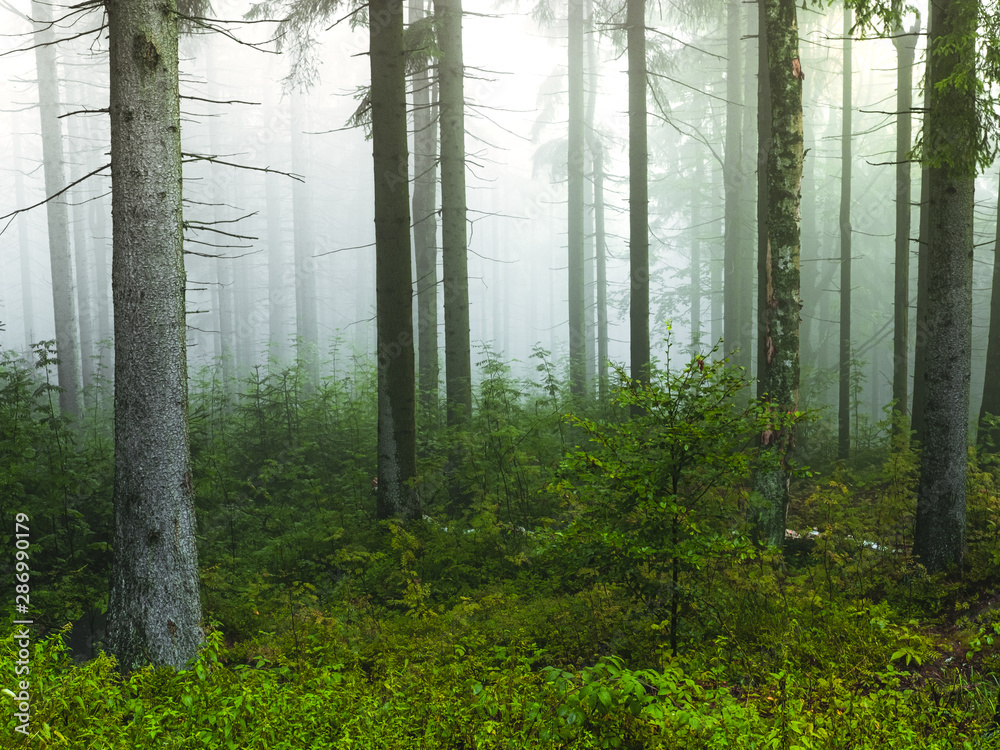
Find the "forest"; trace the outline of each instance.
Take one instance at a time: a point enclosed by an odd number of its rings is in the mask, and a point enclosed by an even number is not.
[[[425,750],[1000,748],[1000,173],[1000,8],[995,0],[532,0],[367,0],[81,0],[0,0],[0,137],[6,174],[0,193],[0,512],[4,525],[0,748],[421,749]]]

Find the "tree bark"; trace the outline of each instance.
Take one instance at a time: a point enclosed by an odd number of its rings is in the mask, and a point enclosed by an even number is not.
[[[908,36],[903,36],[902,23],[897,25],[893,41],[897,52],[896,201],[895,214],[894,313],[893,357],[893,374],[892,397],[896,414],[904,418],[908,412],[909,283],[910,271],[909,257],[911,220],[911,167],[908,155],[911,147],[912,103],[912,73],[919,23],[919,18]],[[893,433],[898,435],[903,426],[897,421],[893,427]]]
[[[176,4],[142,0],[109,0],[106,4],[110,52],[110,99],[113,223],[113,287],[116,348],[115,393],[114,567],[109,608],[108,641],[120,669],[125,673],[147,665],[181,668],[195,655],[202,636],[194,510],[188,439],[182,203],[182,182]]]
[[[723,328],[724,354],[731,355],[743,346],[742,333],[748,322],[743,316],[740,296],[743,288],[740,280],[743,240],[742,190],[744,178],[742,167],[743,89],[741,52],[740,47],[741,25],[741,0],[728,0],[727,5],[726,133],[723,170],[724,188],[724,271],[723,275],[724,313]],[[732,358],[736,362],[742,352]]]
[[[428,67],[422,67],[412,75],[414,118],[414,184],[412,202],[414,248],[416,268],[419,392],[422,406],[431,420],[436,419],[438,407],[439,357],[438,330],[437,223],[436,197],[437,183],[437,122],[435,105],[432,101],[432,77]],[[410,0],[410,24],[425,18],[424,0]]]
[[[420,501],[412,484],[416,474],[415,377],[414,364],[406,92],[402,0],[372,0],[370,7],[370,39],[372,135],[375,195],[377,340],[378,364],[378,469],[377,517],[412,519],[421,517]]]
[[[852,15],[851,9],[845,4],[844,13],[842,112],[841,145],[842,168],[839,223],[840,239],[840,303],[838,433],[838,458],[845,460],[849,458],[851,445],[851,343],[852,241],[851,208],[852,164]]]
[[[57,356],[59,360],[57,371],[60,389],[60,409],[66,415],[78,415],[80,408],[81,378],[72,254],[68,230],[70,225],[68,208],[65,196],[46,202]],[[59,117],[58,73],[50,6],[38,0],[32,0],[32,12],[35,23],[35,54],[38,77],[39,107],[42,138],[43,168],[46,195],[52,196],[66,187],[61,121]]]
[[[802,91],[804,77],[799,59],[795,0],[763,0],[760,5],[761,49],[759,123],[761,169],[757,180],[766,182],[759,192],[758,326],[760,333],[758,395],[770,401],[778,414],[797,410],[799,379],[799,321],[801,306],[799,295],[800,218],[799,213],[803,158]],[[787,511],[789,478],[786,461],[794,445],[794,428],[764,432],[761,439],[761,453],[753,475],[753,520],[757,536],[776,546],[783,543]]]
[[[992,450],[1000,452],[1000,425],[990,429],[986,421],[989,414],[1000,418],[1000,194],[998,194],[996,237],[994,246],[993,273],[991,296],[989,336],[986,356],[983,398],[980,409],[978,443],[983,446],[991,443]]]
[[[584,128],[585,122],[583,35],[583,0],[569,0],[568,45],[568,150],[567,154],[568,176],[568,287],[570,392],[577,397],[584,395],[586,382],[586,343],[584,293]]]
[[[629,223],[630,287],[630,342],[631,378],[642,383],[648,383],[650,378],[649,303],[648,177],[647,117],[646,98],[647,76],[645,34],[645,0],[627,0],[626,9],[629,103]]]
[[[975,85],[954,86],[952,77],[975,82],[976,6],[959,0],[938,0],[931,4],[928,46],[931,60],[924,145],[928,172],[929,219],[928,268],[934,272],[927,280],[927,334],[924,409],[925,430],[918,487],[914,555],[931,572],[962,567],[965,549],[966,482],[970,392],[974,185],[979,129],[975,101]]]
[[[462,42],[462,0],[434,0],[440,55],[438,66],[441,158],[442,240],[445,332],[445,352],[447,419],[450,426],[466,426],[471,418],[472,402],[470,322],[469,307],[465,164],[464,61]]]

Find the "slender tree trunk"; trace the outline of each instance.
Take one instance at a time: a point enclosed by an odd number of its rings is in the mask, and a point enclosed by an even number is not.
[[[89,227],[87,202],[89,197],[84,185],[78,185],[71,190],[74,259],[77,287],[77,317],[79,325],[79,340],[82,386],[81,397],[83,405],[89,405],[90,386],[94,378],[96,348],[90,259],[93,255],[90,248],[94,240],[88,234]],[[82,124],[79,120],[79,114],[68,118],[67,128],[70,138],[77,144],[83,144],[84,136]],[[75,182],[85,174],[84,153],[82,149],[69,164],[70,182]],[[76,86],[76,96],[82,99],[82,86]]]
[[[270,357],[276,361],[279,371],[287,361],[289,328],[288,313],[290,290],[287,275],[289,264],[285,247],[282,220],[281,179],[278,175],[269,173],[265,177],[266,230],[268,259],[268,335],[270,351]],[[273,164],[278,163],[274,147],[268,147],[268,163]]]
[[[648,188],[648,166],[646,89],[647,77],[645,42],[645,0],[627,0],[626,9],[629,103],[629,244],[630,266],[630,338],[631,378],[647,384],[650,378],[649,293]]]
[[[470,325],[469,308],[465,165],[464,62],[462,39],[462,0],[434,0],[440,55],[438,67],[441,154],[442,248],[444,292],[446,392],[448,425],[461,426],[468,424],[472,410]]]
[[[34,335],[35,326],[33,300],[31,266],[32,262],[31,251],[31,242],[29,230],[28,217],[23,214],[17,217],[20,258],[20,271],[22,302],[22,315],[25,338],[24,343],[26,352],[30,352],[33,344],[37,342]],[[27,202],[24,186],[24,174],[21,169],[20,162],[20,137],[15,134],[12,136],[15,191],[15,199],[18,206],[26,206]]]
[[[910,275],[909,257],[911,221],[911,168],[908,156],[911,147],[912,71],[919,28],[919,19],[908,36],[902,36],[903,30],[901,23],[896,27],[893,41],[897,52],[896,200],[895,229],[893,372],[892,397],[896,414],[902,417],[907,416],[908,388],[909,279]],[[898,434],[903,425],[896,422],[893,427],[894,434]]]
[[[68,230],[70,225],[68,208],[64,195],[46,204],[57,354],[59,361],[57,368],[60,391],[60,408],[65,415],[79,414],[81,382],[75,294],[73,279],[72,255]],[[51,17],[50,5],[38,0],[32,0],[32,13],[35,23],[35,53],[38,76],[39,105],[42,140],[44,181],[46,194],[50,197],[66,187],[61,122],[59,116],[58,74],[53,29],[49,24]]]
[[[95,296],[97,315],[98,341],[113,344],[106,350],[102,350],[102,365],[112,370],[114,353],[113,340],[113,314],[111,302],[111,271],[107,252],[110,244],[107,228],[107,220],[110,214],[103,188],[98,190],[98,195],[89,204],[89,227],[94,240],[95,286]],[[88,125],[88,137],[92,139],[106,137],[106,131],[90,118]],[[87,171],[91,171],[99,166],[98,159],[94,158],[88,165]]]
[[[439,356],[438,331],[437,224],[436,196],[437,180],[437,122],[435,105],[432,101],[432,78],[428,67],[422,67],[412,75],[414,118],[414,182],[412,203],[414,248],[416,268],[419,392],[421,403],[429,418],[436,419],[438,407]],[[424,0],[410,0],[410,24],[416,23],[425,17]]]
[[[914,554],[930,572],[962,566],[965,549],[966,482],[970,392],[975,150],[979,132],[974,84],[955,88],[953,77],[974,82],[977,6],[957,0],[940,0],[931,4],[928,47],[931,61],[924,143],[928,164],[929,225],[928,268],[934,271],[927,284],[927,344],[924,407],[925,431],[918,488]]]
[[[726,134],[723,170],[724,188],[724,271],[723,278],[724,300],[724,321],[723,326],[724,354],[729,355],[742,346],[742,332],[747,326],[748,321],[742,317],[740,273],[741,267],[740,260],[744,235],[741,196],[744,178],[742,169],[743,87],[740,43],[741,29],[741,0],[727,0]]]
[[[702,192],[702,171],[703,167],[698,156],[699,163],[695,167],[694,182],[692,192],[691,220],[692,230],[691,242],[690,295],[691,339],[693,352],[700,352],[701,348],[702,323],[701,318],[702,295],[701,278],[701,234],[702,230],[701,203],[703,199]]]
[[[838,457],[843,460],[849,459],[851,444],[850,396],[851,350],[852,235],[851,215],[852,151],[852,11],[845,4],[844,13],[842,112],[841,147],[842,168],[839,225],[840,237],[840,310],[839,363]]]
[[[759,395],[768,399],[778,413],[794,411],[798,408],[799,374],[798,340],[801,305],[799,294],[800,219],[799,215],[803,157],[802,92],[803,76],[798,53],[798,35],[795,0],[762,0],[760,7],[761,50],[760,133],[762,168],[758,180],[767,182],[759,194],[759,224],[760,238],[758,319],[761,340],[759,360]],[[783,542],[788,501],[788,475],[786,461],[794,445],[794,428],[763,433],[761,452],[753,477],[753,519],[758,537],[778,546]]]
[[[759,121],[760,41],[760,12],[747,11],[747,38],[745,44],[744,72],[742,166],[739,185],[741,213],[737,226],[741,238],[738,244],[736,283],[739,289],[733,296],[738,306],[735,311],[738,324],[738,339],[735,343],[737,353],[733,360],[735,365],[743,368],[747,377],[756,376],[756,358],[753,351],[757,332],[757,319],[755,312],[756,267],[754,250],[759,232],[756,223],[759,218],[758,206],[760,181],[749,178],[761,169],[762,146]]]
[[[298,347],[298,358],[304,365],[306,377],[305,387],[307,392],[313,391],[319,385],[319,339],[318,332],[314,246],[314,232],[311,199],[311,188],[304,183],[296,181],[293,186],[293,234],[295,282],[296,319]],[[307,174],[309,161],[308,148],[303,135],[303,131],[308,118],[304,110],[302,95],[296,92],[291,96],[292,114],[291,127],[292,171],[300,175]]]
[[[188,441],[185,300],[182,219],[182,182],[176,4],[141,0],[110,0],[106,5],[110,51],[110,99],[114,252],[113,285],[116,347],[115,396],[114,566],[109,609],[108,642],[122,672],[148,665],[181,668],[195,655],[202,638],[194,505]]]
[[[378,473],[377,514],[379,518],[399,517],[410,520],[421,516],[420,502],[412,483],[416,475],[415,376],[414,364],[407,125],[403,11],[402,0],[372,0],[370,7],[370,41],[372,128],[375,198],[377,334],[378,342]]]
[[[914,352],[911,421],[911,428],[914,438],[922,446],[924,442],[924,409],[927,389],[926,372],[927,349],[930,335],[927,311],[929,278],[930,274],[929,263],[930,221],[931,207],[928,189],[930,182],[928,169],[924,167],[922,171],[920,196],[918,250],[916,317]]]
[[[584,137],[585,115],[583,38],[584,34],[583,0],[569,0],[568,47],[568,283],[570,391],[575,396],[582,396],[585,390],[586,378],[586,336],[584,294],[584,154],[585,142]]]
[[[601,402],[605,403],[608,396],[608,355],[607,271],[606,267],[607,251],[605,227],[604,175],[604,161],[603,148],[599,138],[595,136],[591,144],[594,176],[595,214],[595,264],[597,319],[598,371],[598,391]]]
[[[984,389],[979,418],[978,442],[982,445],[992,444],[992,450],[1000,452],[1000,424],[991,429],[987,422],[988,414],[1000,418],[1000,194],[998,194],[996,237],[994,246],[993,273],[991,296],[989,336],[986,355]]]

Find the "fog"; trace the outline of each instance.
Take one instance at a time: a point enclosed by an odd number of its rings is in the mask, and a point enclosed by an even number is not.
[[[375,276],[371,143],[349,122],[368,77],[367,30],[323,21],[316,26],[312,85],[287,78],[295,60],[290,52],[274,55],[273,24],[239,24],[247,3],[216,3],[213,13],[239,42],[220,33],[189,34],[181,41],[188,292],[189,366],[193,376],[210,370],[241,381],[270,356],[287,360],[296,332],[297,304],[315,306],[320,356],[327,374],[341,376],[374,357]],[[538,23],[527,6],[469,1],[465,7],[470,299],[474,370],[483,346],[510,362],[516,375],[534,375],[533,351],[538,344],[564,369],[568,350],[566,230],[566,27],[558,7],[550,24]],[[678,346],[706,351],[722,336],[723,176],[726,112],[726,36],[724,4],[656,8],[649,18],[650,60],[668,62],[650,82],[649,142],[652,342],[654,355],[661,354],[668,321]],[[812,407],[836,403],[841,125],[842,11],[811,6],[799,13],[807,157],[802,192],[803,397]],[[864,409],[876,417],[891,397],[896,55],[891,40],[855,41],[853,125],[854,340]],[[610,360],[628,363],[628,199],[626,57],[607,34],[594,33],[600,70],[588,83],[588,96],[596,96],[594,127],[607,152],[606,214]],[[110,242],[110,177],[107,168],[64,193],[69,210],[76,304],[84,381],[111,373]],[[57,25],[61,123],[67,185],[109,162],[109,126],[107,108],[106,35],[73,36],[100,25],[100,14],[74,15]],[[28,2],[4,7],[2,148],[5,157],[0,215],[34,205],[45,199],[35,63],[27,22],[12,11],[30,15]],[[0,246],[0,348],[24,353],[32,343],[56,337],[45,207],[4,218]],[[998,184],[992,171],[978,181],[977,267],[973,351],[973,414],[981,397]],[[296,239],[309,245],[308,276],[316,297],[296,302],[294,250]],[[588,337],[593,350],[595,312],[592,208],[588,208]],[[919,169],[914,169],[912,235],[918,225]],[[692,291],[690,263],[697,246],[699,292]],[[911,304],[916,302],[916,243],[912,242]],[[923,76],[923,38],[913,81]]]

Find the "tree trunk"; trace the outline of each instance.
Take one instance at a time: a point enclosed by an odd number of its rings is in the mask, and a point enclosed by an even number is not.
[[[412,519],[421,517],[420,502],[412,483],[416,475],[416,445],[413,329],[405,61],[402,0],[372,0],[370,7],[370,40],[372,131],[375,196],[377,337],[378,343],[378,471],[377,514],[379,518],[398,517]]]
[[[983,396],[980,412],[978,441],[981,446],[992,443],[991,450],[1000,451],[1000,423],[991,430],[986,421],[988,414],[1000,418],[1000,194],[998,194],[996,233],[994,248],[989,334],[986,357]]]
[[[304,183],[296,181],[293,185],[293,243],[294,249],[297,355],[305,370],[305,388],[308,394],[319,386],[319,350],[316,290],[316,262],[314,256],[314,233],[311,200],[311,188]],[[296,92],[291,96],[292,112],[291,129],[292,171],[300,175],[306,174],[310,160],[303,133],[308,117],[304,111],[302,95]]]
[[[24,328],[24,344],[26,352],[30,352],[36,340],[34,334],[35,323],[34,316],[31,264],[31,244],[28,216],[22,214],[17,217],[20,260],[20,271],[22,302],[22,316]],[[20,137],[15,133],[12,138],[12,153],[14,168],[15,198],[17,206],[26,206],[27,202],[24,186],[24,176],[20,164]]]
[[[802,95],[803,74],[798,56],[798,36],[795,0],[765,0],[760,5],[761,54],[759,112],[759,132],[761,161],[759,203],[758,325],[760,333],[758,395],[769,400],[779,414],[794,411],[798,408],[799,373],[798,331],[801,306],[799,294],[800,217],[799,212],[803,157]],[[776,546],[783,543],[788,500],[788,476],[786,460],[794,445],[794,428],[765,432],[761,438],[762,447],[753,478],[753,521],[758,537]]]
[[[268,259],[268,321],[269,357],[275,361],[279,371],[286,364],[288,347],[288,338],[290,331],[288,316],[290,289],[287,276],[289,264],[285,249],[281,210],[282,206],[280,176],[270,173],[265,175],[266,230]],[[278,161],[273,146],[268,146],[268,164],[274,164]]]
[[[701,234],[702,230],[701,203],[703,199],[702,192],[702,166],[700,157],[696,155],[697,163],[694,168],[692,192],[691,221],[692,228],[690,268],[690,304],[691,338],[692,350],[696,353],[700,352],[702,328],[701,313],[702,298],[701,275]]]
[[[436,420],[438,407],[439,355],[438,332],[437,223],[436,199],[437,177],[437,121],[432,100],[432,78],[428,67],[422,67],[412,75],[414,118],[414,182],[412,202],[414,247],[416,271],[419,391],[421,403],[429,419]],[[410,24],[425,18],[424,0],[410,0]]]
[[[188,442],[185,301],[182,219],[182,182],[176,4],[141,0],[110,0],[106,5],[110,52],[110,98],[113,223],[113,287],[116,348],[115,393],[114,567],[110,597],[108,639],[121,671],[128,672],[147,665],[181,668],[195,655],[202,637],[194,507]]]
[[[743,215],[741,203],[744,177],[742,168],[743,88],[740,42],[741,28],[741,0],[728,0],[727,5],[726,132],[723,170],[724,180],[724,271],[723,278],[724,310],[723,333],[724,344],[723,353],[728,355],[745,345],[741,335],[749,322],[742,314],[740,273],[742,269],[740,262],[743,248]],[[732,361],[738,362],[740,352]]]
[[[647,76],[645,42],[645,0],[627,0],[626,9],[629,103],[629,245],[630,267],[630,342],[631,376],[636,381],[648,383],[650,378],[649,303],[648,176],[647,120],[646,98]]]
[[[596,286],[598,369],[598,392],[601,403],[605,403],[608,396],[609,385],[608,376],[608,319],[607,296],[607,273],[606,268],[607,252],[605,228],[604,177],[604,161],[603,148],[599,138],[595,136],[591,144],[594,178],[595,214],[595,264]]]
[[[442,247],[445,324],[445,350],[447,417],[449,426],[467,425],[472,411],[470,328],[468,275],[465,164],[464,63],[462,40],[462,0],[434,0],[440,55],[438,67],[441,157]]]
[[[583,20],[583,0],[569,0],[568,50],[568,278],[569,342],[569,369],[571,394],[578,397],[584,395],[586,380],[586,343],[584,293],[584,137],[585,104],[584,95]]]
[[[930,226],[929,174],[927,168],[922,168],[919,217],[916,322],[915,329],[911,421],[911,429],[914,438],[921,446],[924,441],[924,408],[926,401],[926,359],[929,336],[927,313],[928,281],[930,273],[928,265]]]
[[[909,257],[911,220],[911,167],[908,155],[911,147],[912,70],[919,31],[919,18],[908,36],[904,36],[901,22],[895,29],[894,43],[897,53],[896,201],[895,224],[894,307],[893,376],[892,397],[896,414],[903,417],[907,416],[908,386],[909,279],[910,273]],[[902,425],[896,422],[893,427],[894,434],[899,434]]]
[[[966,482],[971,358],[971,335],[975,153],[979,129],[975,99],[974,71],[977,7],[957,0],[942,0],[931,5],[928,47],[931,55],[924,148],[928,162],[929,232],[927,267],[934,270],[927,283],[927,334],[924,409],[925,430],[918,487],[914,554],[930,572],[962,566],[965,549]],[[954,76],[971,84],[956,88],[952,81]]]
[[[66,415],[78,415],[81,384],[75,294],[69,232],[69,214],[65,195],[46,203],[49,248],[51,268],[56,347],[59,361],[57,371],[60,389],[60,409]],[[35,53],[38,76],[39,107],[42,138],[43,166],[46,195],[51,196],[66,187],[61,121],[59,117],[58,74],[50,5],[38,0],[32,0],[32,12],[35,23]]]
[[[840,299],[839,376],[838,425],[838,458],[845,460],[849,458],[851,445],[850,395],[851,355],[852,230],[851,219],[852,149],[852,10],[845,4],[844,10],[843,69],[841,148],[842,168],[839,223],[840,239]]]

